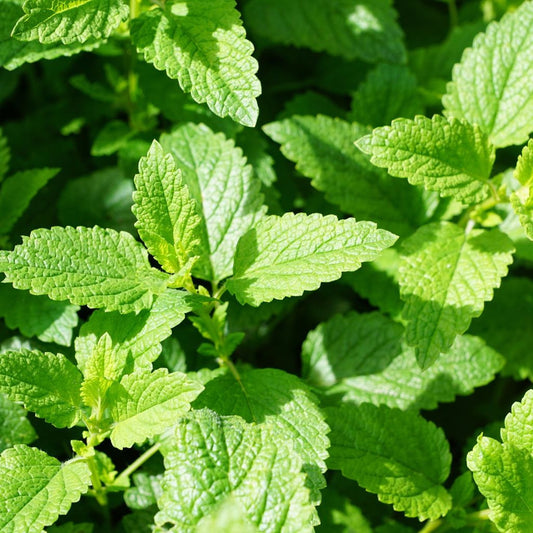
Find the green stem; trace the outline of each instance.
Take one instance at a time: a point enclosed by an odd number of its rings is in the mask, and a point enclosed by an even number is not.
[[[420,531],[419,533],[429,533],[434,531],[438,529],[443,523],[443,521],[439,519],[440,520],[431,521],[427,523],[426,524]]]
[[[161,444],[162,443],[158,442],[152,446],[147,450],[132,463],[123,471],[120,474],[117,478],[123,478],[128,477],[150,458],[160,449]]]
[[[93,487],[95,497],[99,504],[103,507],[107,507],[107,496],[104,487],[103,487],[99,477],[95,457],[93,456],[91,457],[87,457],[87,462],[91,475],[91,480]]]
[[[458,24],[458,14],[457,7],[455,1],[456,0],[448,0],[448,9],[449,13],[450,27],[451,29],[455,28]]]

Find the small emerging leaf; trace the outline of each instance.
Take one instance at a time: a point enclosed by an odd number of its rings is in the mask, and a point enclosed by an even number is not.
[[[518,159],[517,165],[513,176],[519,181],[522,187],[511,194],[510,199],[512,207],[518,216],[521,224],[528,238],[533,240],[533,140],[530,140],[525,148],[524,146],[521,154]]]

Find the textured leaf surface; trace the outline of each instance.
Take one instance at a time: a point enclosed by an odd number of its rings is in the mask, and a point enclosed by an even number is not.
[[[449,352],[440,357],[431,367],[421,372],[413,350],[404,346],[401,353],[388,364],[384,361],[383,368],[378,368],[383,359],[367,360],[364,365],[358,366],[360,356],[363,351],[358,348],[348,353],[341,351],[337,353],[327,347],[327,352],[313,352],[312,356],[317,362],[310,375],[312,385],[317,381],[315,368],[328,368],[336,382],[324,389],[324,393],[334,399],[357,404],[368,402],[377,405],[385,405],[402,409],[435,409],[440,402],[452,402],[457,395],[470,395],[476,387],[490,383],[504,364],[504,359],[477,337],[465,335],[457,337]],[[377,339],[386,334],[381,331],[368,331],[369,337]],[[353,357],[355,369],[350,374],[347,361]]]
[[[61,464],[58,460],[37,449],[22,445],[18,445],[3,452],[0,456],[0,528],[3,533],[41,533],[43,527],[53,524],[59,516],[67,513],[73,503],[79,501],[81,495],[88,491],[90,483],[90,471],[85,461],[74,460]]]
[[[151,370],[151,364],[161,352],[161,342],[171,335],[172,329],[184,319],[187,312],[191,310],[190,299],[184,291],[168,290],[157,298],[151,309],[142,311],[138,314],[128,314],[124,315],[116,312],[95,311],[86,323],[81,327],[79,335],[75,340],[76,358],[79,367],[83,372],[87,360],[102,335],[108,333],[113,341],[114,349],[123,355],[126,360],[125,372],[130,373],[134,370]]]
[[[311,184],[318,190],[324,192],[327,200],[341,207],[343,211],[352,215],[359,219],[376,221],[380,226],[399,234],[410,233],[425,220],[419,216],[422,209],[420,193],[413,187],[406,183],[394,179],[370,163],[368,157],[360,152],[352,143],[368,133],[368,129],[356,123],[352,124],[341,120],[320,115],[315,117],[309,116],[298,116],[268,124],[263,129],[274,140],[281,144],[281,151],[287,158],[296,163],[297,171],[312,179]]]
[[[344,379],[358,375],[375,374],[387,367],[402,351],[402,343],[403,327],[380,314],[376,312],[365,314],[360,314],[353,312],[345,315],[336,315],[309,333],[302,347],[302,358],[303,362],[302,375],[314,386],[325,387],[333,385]]]
[[[514,176],[522,186],[521,188],[511,194],[510,200],[514,210],[518,216],[521,224],[525,232],[529,239],[533,240],[533,141],[529,141],[527,145],[522,151],[521,156],[519,156]]]
[[[411,517],[435,519],[446,514],[451,507],[451,497],[442,485],[449,475],[451,460],[449,446],[441,429],[416,414],[386,407],[364,404],[359,406],[349,405],[326,409],[328,422],[332,428],[329,466],[335,469],[340,469],[346,477],[356,480],[365,489],[378,495],[379,501],[392,504],[395,509]]]
[[[126,490],[124,494],[124,500],[130,509],[144,509],[156,504],[158,499],[162,493],[161,482],[162,484],[163,474],[158,474],[152,475],[142,472],[138,472],[133,475],[134,486]]]
[[[309,502],[309,491],[304,487],[305,477],[300,471],[302,466],[301,459],[293,450],[290,442],[278,437],[275,430],[268,425],[247,424],[239,417],[221,417],[211,411],[203,410],[190,415],[179,422],[171,437],[166,438],[163,451],[166,470],[163,483],[163,494],[158,503],[160,511],[156,516],[156,524],[161,525],[168,523],[174,525],[173,531],[187,533],[196,531],[195,527],[202,518],[208,515],[229,498],[240,505],[245,515],[260,531],[296,533],[309,533],[313,531],[314,508]]]
[[[263,214],[263,197],[260,192],[261,182],[253,177],[252,168],[247,164],[241,150],[221,134],[214,134],[207,126],[188,124],[175,129],[171,134],[161,136],[161,143],[164,149],[173,155],[191,195],[195,199],[202,218],[202,224],[205,235],[202,245],[203,255],[208,258],[197,265],[195,273],[204,279],[218,281],[231,275],[234,256],[238,240]]]
[[[422,368],[427,368],[436,360],[440,353],[448,351],[457,335],[467,330],[473,317],[479,316],[483,310],[484,302],[492,299],[494,289],[499,287],[501,278],[507,274],[508,266],[512,261],[513,244],[508,237],[497,230],[473,230],[467,235],[462,228],[450,223],[435,223],[423,227],[403,243],[403,257],[400,269],[400,284],[401,296],[405,303],[403,317],[407,320],[406,339],[408,344],[415,347],[417,360]]]
[[[518,380],[528,379],[533,380],[533,360],[531,349],[533,342],[533,328],[531,328],[531,322],[533,315],[533,283],[530,279],[517,277],[508,277],[503,280],[501,288],[495,293],[494,300],[487,304],[480,318],[473,321],[469,331],[484,338],[488,344],[497,350],[506,358],[506,364],[502,373],[506,375],[512,375]]]
[[[146,251],[130,234],[97,227],[92,228],[54,227],[50,229],[39,229],[32,232],[29,237],[23,237],[23,242],[7,255],[7,261],[3,265],[6,278],[15,288],[29,290],[34,294],[46,294],[54,300],[70,300],[73,304],[93,307],[104,307],[110,311],[116,310],[123,313],[136,312],[151,306],[154,294],[163,293],[168,277],[150,266]]]
[[[124,395],[118,399],[111,409],[111,415],[114,421],[110,438],[114,446],[120,449],[144,442],[148,438],[158,434],[173,424],[190,409],[190,404],[204,388],[198,382],[189,380],[184,373],[170,373],[165,369],[158,369],[152,373],[140,371],[125,376],[120,382],[125,391]]]
[[[197,213],[196,203],[191,197],[181,177],[181,171],[177,168],[172,156],[164,153],[160,144],[154,141],[146,157],[141,159],[139,165],[139,173],[135,178],[135,187],[133,211],[137,219],[136,227],[150,253],[154,256],[167,272],[179,272],[189,259],[198,255],[200,242],[203,236],[200,227],[200,218]]]
[[[521,402],[517,402],[513,405],[511,413],[505,418],[505,428],[501,430],[502,443],[488,437],[480,436],[476,445],[467,457],[467,463],[482,494],[486,497],[491,513],[490,517],[501,531],[512,533],[521,533],[528,530],[533,520],[533,457],[531,453],[533,438],[533,393],[530,389],[525,395]]]
[[[10,70],[16,69],[23,64],[37,61],[41,59],[53,59],[57,57],[70,56],[77,53],[94,49],[101,43],[95,39],[90,39],[83,44],[76,42],[66,45],[60,43],[46,44],[42,44],[38,41],[21,41],[11,36],[11,32],[16,23],[24,14],[22,7],[24,0],[2,0],[0,3],[0,11],[3,15],[0,18],[0,66]]]
[[[27,417],[24,409],[7,398],[4,394],[0,394],[0,452],[17,444],[27,444],[35,440],[37,436]]]
[[[44,44],[60,41],[65,44],[76,42],[84,43],[90,38],[105,38],[127,17],[129,10],[125,3],[120,0],[60,0],[53,2],[46,0],[27,0],[23,5],[25,14],[17,23],[13,31],[15,37],[22,40],[37,40]]]
[[[370,72],[364,82],[359,85],[357,91],[353,94],[349,119],[358,123],[374,127],[386,125],[398,117],[411,118],[425,111],[417,92],[417,80],[405,65],[394,65],[386,63],[380,63]]]
[[[169,77],[178,80],[181,87],[185,92],[190,92],[195,101],[207,104],[216,115],[223,117],[228,116],[245,126],[255,126],[258,114],[257,97],[261,92],[260,82],[256,76],[257,62],[252,56],[253,46],[246,38],[246,34],[233,0],[204,0],[200,2],[182,2],[172,1],[164,4],[164,8],[146,12],[131,22],[131,35],[134,43],[145,58],[159,70],[165,70]]]
[[[474,40],[472,48],[466,49],[460,63],[454,67],[452,82],[448,85],[447,94],[442,98],[446,114],[463,118],[481,127],[496,147],[502,147],[525,142],[533,129],[529,117],[533,111],[533,92],[531,88],[533,80],[533,35],[530,28],[533,23],[533,3],[525,2],[517,10],[504,16],[501,21],[490,24],[485,33],[478,35]]]
[[[36,336],[41,340],[67,346],[71,345],[73,328],[77,327],[78,321],[77,312],[79,308],[67,302],[56,302],[45,296],[35,296],[28,293],[14,289],[10,285],[2,284],[0,288],[0,317],[4,318],[7,326],[12,329],[19,329],[22,334],[28,337]]]
[[[305,290],[316,290],[321,283],[336,280],[341,276],[342,272],[355,270],[360,267],[362,262],[373,260],[381,251],[394,243],[396,236],[384,230],[377,229],[373,222],[357,222],[353,219],[338,220],[334,215],[323,216],[317,213],[312,215],[287,213],[283,217],[273,216],[266,217],[257,223],[254,228],[242,237],[237,248],[234,266],[234,275],[227,283],[227,287],[242,304],[246,303],[256,306],[261,303],[290,296],[301,296]]]
[[[276,42],[311,48],[316,51],[323,51],[349,59],[360,58],[370,62],[402,62],[405,56],[402,32],[396,22],[397,15],[389,0],[337,0],[334,4],[326,0],[321,0],[310,3],[299,0],[252,0],[245,11],[247,23],[257,32]]]
[[[82,377],[77,368],[63,355],[21,349],[19,352],[7,352],[0,355],[0,391],[7,395],[11,400],[24,403],[25,408],[57,427],[71,427],[79,420],[81,403],[80,392]]]
[[[312,487],[316,491],[326,486],[322,474],[326,469],[325,461],[329,444],[327,436],[329,429],[317,404],[317,399],[297,377],[277,369],[259,369],[245,370],[239,370],[241,382],[237,382],[231,373],[227,372],[216,377],[207,383],[205,390],[195,403],[195,407],[207,407],[214,410],[221,415],[239,415],[248,422],[267,423],[274,427],[278,436],[284,440],[292,442],[295,450],[301,456]],[[312,496],[317,497],[319,492],[315,492]]]
[[[373,164],[387,169],[392,176],[407,178],[412,185],[423,185],[426,189],[438,191],[442,197],[451,196],[464,203],[477,203],[490,196],[491,190],[488,182],[495,156],[494,149],[481,129],[466,122],[455,119],[448,120],[440,115],[434,115],[432,119],[418,115],[414,120],[404,119],[395,119],[391,125],[375,129],[372,134],[359,139],[356,144],[364,152],[370,155]]]

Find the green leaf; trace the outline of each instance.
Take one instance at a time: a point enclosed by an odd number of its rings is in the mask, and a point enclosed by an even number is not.
[[[81,405],[80,388],[82,380],[82,375],[74,365],[62,354],[44,353],[22,349],[18,352],[6,352],[0,355],[0,391],[7,395],[11,400],[23,403],[26,409],[33,412],[38,416],[57,427],[73,427],[81,417]]]
[[[111,415],[114,421],[110,437],[113,446],[120,449],[138,444],[160,433],[173,424],[190,409],[190,404],[204,388],[196,381],[189,380],[186,375],[178,372],[169,374],[166,369],[159,369],[153,372],[138,371],[123,377],[120,383],[124,390],[124,394],[118,398],[111,409]]]
[[[326,470],[327,449],[330,445],[327,436],[329,429],[319,408],[315,397],[301,380],[295,376],[276,369],[239,369],[240,383],[227,371],[206,383],[204,391],[195,402],[195,408],[207,407],[214,410],[221,415],[239,415],[248,422],[265,423],[276,429],[277,434],[281,439],[293,442],[294,450],[303,458],[304,470],[308,475],[314,501],[320,502],[318,490],[324,488],[325,481],[322,475]]]
[[[117,381],[122,376],[125,364],[126,354],[120,353],[114,346],[110,335],[106,332],[98,341],[91,354],[85,363],[83,373],[86,380],[93,378],[103,378],[112,381]]]
[[[4,182],[0,190],[0,233],[8,233],[12,228],[15,223],[24,212],[29,205],[32,199],[43,186],[60,171],[57,169],[43,168],[19,172],[7,178]]]
[[[125,177],[123,172],[115,166],[97,171],[81,178],[70,180],[64,188],[58,202],[58,212],[62,224],[76,226],[90,226],[97,225],[118,230],[133,232],[135,219],[131,209],[134,186],[132,180]]]
[[[527,278],[509,277],[502,281],[502,287],[495,293],[494,300],[487,304],[480,318],[472,322],[470,332],[484,338],[486,342],[504,356],[506,360],[506,365],[502,371],[503,375],[511,375],[517,380],[529,379],[533,381],[533,363],[530,353],[533,342],[533,330],[531,326],[531,318],[533,314],[533,281]]]
[[[376,374],[385,369],[402,352],[402,343],[403,327],[378,313],[360,314],[353,312],[346,315],[336,315],[309,333],[302,347],[302,376],[314,386],[325,387],[333,385],[344,379],[356,376]]]
[[[126,359],[125,373],[130,373],[136,370],[151,370],[151,363],[156,360],[161,352],[161,342],[172,334],[172,329],[184,320],[186,313],[192,309],[191,299],[186,292],[169,289],[156,299],[151,309],[142,311],[138,314],[122,314],[114,312],[95,311],[86,323],[81,327],[79,335],[75,340],[76,358],[79,368],[84,371],[87,361],[97,344],[99,338],[106,333],[110,335],[116,352]]]
[[[128,124],[120,120],[114,120],[107,123],[99,132],[95,139],[91,148],[91,155],[96,156],[101,156],[110,155],[116,152],[125,145],[130,138],[134,136],[135,133]]]
[[[22,334],[28,337],[35,336],[44,342],[52,342],[69,347],[72,340],[73,329],[78,325],[78,317],[77,312],[80,308],[66,302],[56,302],[45,296],[34,296],[26,292],[15,290],[11,286],[3,284],[0,287],[0,317],[4,318],[7,326],[12,329],[19,329]]]
[[[400,298],[399,287],[399,272],[398,274],[400,256],[396,247],[384,250],[383,253],[370,263],[364,264],[360,269],[355,272],[344,275],[343,280],[358,294],[369,301],[374,307],[378,308],[381,312],[389,315],[395,319],[399,318],[401,314],[403,303]]]
[[[325,51],[333,55],[339,55],[349,59],[360,58],[369,62],[377,62],[382,61],[400,63],[404,61],[405,55],[402,32],[396,22],[397,15],[389,0],[338,0],[334,3],[324,0],[317,1],[310,3],[299,0],[251,0],[245,8],[246,22],[258,33],[276,42],[310,48],[316,52]]]
[[[0,127],[0,182],[3,181],[9,169],[11,154],[7,139]],[[1,32],[0,37],[1,39]]]
[[[422,204],[420,192],[406,183],[392,178],[369,162],[368,157],[357,150],[353,142],[369,132],[367,128],[355,123],[351,124],[343,120],[321,116],[298,116],[268,124],[263,129],[272,139],[281,144],[281,151],[287,158],[296,163],[297,170],[311,179],[312,186],[318,190],[324,192],[327,200],[339,206],[343,211],[363,220],[372,220],[387,229],[399,234],[409,234],[426,219],[421,219]]]
[[[135,186],[133,211],[137,219],[136,227],[148,250],[168,273],[177,273],[192,258],[199,255],[201,241],[203,236],[200,226],[201,220],[197,213],[196,202],[191,198],[188,188],[184,184],[179,170],[170,154],[165,154],[160,144],[154,141],[146,157],[139,161],[139,174],[135,176]]]
[[[0,452],[17,444],[28,444],[35,440],[37,436],[32,426],[27,418],[25,410],[21,406],[14,403],[3,394],[0,394]]]
[[[110,311],[116,310],[122,313],[137,312],[152,305],[154,295],[161,294],[165,288],[168,276],[150,266],[146,250],[129,234],[99,227],[88,228],[55,227],[35,230],[28,237],[23,237],[23,243],[10,252],[2,266],[8,280],[15,288],[29,290],[34,294],[46,294],[54,300],[69,300],[76,305],[86,305],[93,308],[103,307]]]
[[[467,330],[473,317],[479,316],[483,310],[484,302],[493,299],[493,289],[499,287],[501,278],[506,276],[514,248],[509,238],[498,230],[473,230],[468,234],[461,228],[451,223],[436,223],[421,227],[413,236],[403,242],[400,284],[401,296],[405,303],[403,316],[406,321],[406,342],[415,347],[417,360],[422,368],[427,368],[438,358],[439,354],[448,351],[457,335]]]
[[[252,169],[246,162],[241,150],[221,134],[216,134],[204,125],[186,124],[161,137],[163,149],[174,156],[177,166],[181,170],[183,179],[196,203],[202,219],[201,226],[205,236],[202,241],[202,258],[192,271],[199,277],[217,282],[232,274],[233,259],[239,238],[255,224],[263,215],[263,196],[260,192],[261,183],[258,179],[254,179]]]
[[[218,533],[259,533],[259,529],[254,526],[247,517],[238,500],[230,496],[210,514],[201,519],[195,529],[195,533],[210,533],[214,531]]]
[[[417,80],[407,67],[403,65],[394,65],[386,63],[380,63],[370,72],[364,82],[360,84],[357,90],[352,96],[351,111],[348,117],[351,121],[374,127],[388,124],[394,119],[399,117],[410,118],[423,113],[424,109],[417,92]]]
[[[158,499],[162,493],[161,482],[162,484],[163,474],[152,475],[142,472],[136,472],[133,476],[134,487],[127,489],[124,494],[124,500],[130,509],[144,509],[156,504]]]
[[[78,53],[82,51],[88,51],[96,48],[102,43],[97,40],[91,38],[82,44],[77,42],[66,45],[60,43],[46,44],[42,44],[37,41],[20,41],[10,35],[15,23],[25,14],[22,8],[23,0],[0,0],[0,10],[2,14],[0,18],[0,66],[8,70],[13,70],[25,63],[30,63],[35,62],[41,59],[53,59],[59,57],[70,56]]]
[[[412,185],[423,185],[426,189],[438,191],[442,197],[452,196],[463,203],[478,203],[489,197],[491,193],[489,179],[495,156],[495,152],[487,137],[478,126],[453,118],[449,120],[439,115],[434,115],[432,119],[418,115],[414,120],[404,119],[395,119],[391,125],[375,129],[371,134],[360,139],[355,143],[361,150],[371,156],[370,161],[377,166],[387,169],[392,176],[406,178]]]
[[[373,260],[381,251],[394,243],[397,237],[384,230],[377,229],[373,222],[356,222],[353,218],[341,220],[332,215],[328,216],[286,213],[283,217],[269,216],[259,221],[254,228],[244,235],[239,242],[235,256],[234,275],[227,283],[228,290],[235,295],[240,303],[257,306],[261,303],[290,296],[301,296],[305,290],[316,290],[321,283],[336,280],[341,276],[342,272],[355,270],[360,267],[362,262]]]
[[[515,171],[514,176],[522,186],[521,188],[511,194],[510,198],[511,204],[515,212],[518,216],[521,224],[530,240],[533,240],[533,140],[530,140],[519,157]]]
[[[246,38],[246,34],[233,0],[205,0],[201,2],[180,2],[174,0],[165,4],[163,8],[146,11],[131,22],[131,37],[138,50],[144,54],[145,60],[154,65],[157,70],[165,70],[170,78],[178,80],[183,91],[190,92],[195,102],[206,103],[215,114],[221,117],[229,116],[234,120],[246,126],[255,126],[258,114],[257,97],[261,92],[261,86],[256,74],[258,63],[252,56],[253,46]]]
[[[7,533],[41,533],[43,528],[54,523],[60,515],[66,514],[73,503],[79,501],[81,495],[87,492],[91,482],[89,468],[86,462],[75,459],[62,464],[56,459],[37,449],[22,445],[18,445],[3,452],[0,456],[0,531]]]
[[[504,16],[500,22],[490,23],[485,33],[477,35],[471,48],[466,48],[460,63],[454,67],[452,81],[448,86],[447,93],[443,98],[443,104],[447,115],[463,118],[474,124],[479,125],[497,148],[525,142],[533,128],[529,117],[533,111],[532,73],[533,39],[530,29],[533,19],[533,4],[526,2],[515,11]]]
[[[421,372],[413,350],[404,346],[401,354],[395,357],[391,363],[379,370],[369,371],[372,367],[376,368],[381,361],[368,361],[344,378],[337,367],[348,375],[347,363],[343,364],[343,357],[352,357],[352,353],[342,351],[335,353],[326,345],[327,353],[311,354],[317,360],[316,367],[321,368],[326,366],[335,374],[336,382],[324,389],[324,393],[336,402],[340,399],[344,402],[359,404],[366,402],[407,410],[434,409],[442,402],[452,402],[458,394],[465,396],[471,394],[475,388],[490,383],[504,364],[504,359],[477,337],[466,335],[457,337],[449,352],[443,355],[429,368]],[[383,332],[369,330],[367,334],[375,338],[377,343],[381,336],[386,337]],[[363,350],[358,349],[353,352],[355,367]]]
[[[193,533],[202,518],[216,512],[218,507],[230,498],[242,509],[242,513],[261,531],[279,531],[311,533],[316,510],[309,501],[309,491],[304,487],[305,477],[301,472],[302,460],[293,450],[290,441],[277,437],[276,430],[265,424],[248,424],[238,417],[221,417],[212,411],[202,410],[191,414],[186,418],[180,420],[170,436],[166,438],[162,449],[166,470],[163,482],[163,493],[158,503],[160,511],[156,516],[156,525],[171,524],[175,526],[170,530],[182,533]]]
[[[372,533],[372,528],[360,509],[354,505],[349,497],[345,496],[329,486],[324,492],[323,500],[318,509],[321,523],[316,529],[317,533]]]
[[[533,440],[533,391],[529,390],[524,396],[521,402],[516,402],[512,407],[511,413],[505,418],[505,427],[501,431],[503,444],[493,439],[480,435],[476,445],[467,457],[467,463],[481,492],[486,498],[491,512],[490,517],[501,531],[512,533],[520,533],[528,529],[533,518],[533,456],[531,452]]]
[[[93,533],[94,529],[94,524],[88,523],[87,522],[81,523],[77,523],[67,522],[57,526],[53,526],[47,529],[47,533]]]
[[[334,469],[340,469],[346,477],[355,480],[368,491],[377,494],[380,501],[392,504],[397,511],[403,511],[406,516],[432,520],[444,515],[451,507],[451,497],[442,485],[450,473],[451,455],[443,431],[414,413],[368,404],[357,406],[347,404],[340,407],[326,409],[327,418],[332,430],[329,466]]]
[[[52,3],[48,0],[26,0],[23,5],[25,14],[17,23],[12,33],[17,39],[30,41],[37,40],[44,44],[60,41],[64,44],[76,42],[84,43],[91,38],[106,38],[128,16],[129,10],[126,4],[121,0],[60,0]]]

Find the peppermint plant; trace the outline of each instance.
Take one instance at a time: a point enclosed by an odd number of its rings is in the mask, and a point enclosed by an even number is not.
[[[529,533],[533,519],[533,397],[530,389],[533,304],[533,120],[533,0],[398,1],[386,0],[241,0],[85,0],[0,0],[0,331],[0,531],[8,533],[75,532],[356,532],[371,533],[490,532]]]

